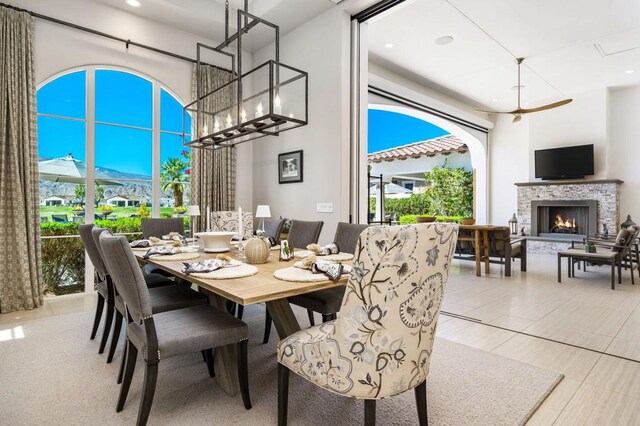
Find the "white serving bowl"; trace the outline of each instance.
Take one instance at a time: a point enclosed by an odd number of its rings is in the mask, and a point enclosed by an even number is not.
[[[226,252],[230,250],[229,248],[232,237],[236,235],[236,232],[216,231],[214,232],[203,232],[195,233],[195,236],[200,238],[202,240],[205,252],[211,252],[215,253]]]

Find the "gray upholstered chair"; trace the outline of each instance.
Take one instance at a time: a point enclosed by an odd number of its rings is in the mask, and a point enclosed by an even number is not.
[[[284,219],[264,219],[264,232],[265,230],[264,237],[267,238],[273,238],[277,244],[280,240],[280,236],[284,223]]]
[[[251,406],[249,394],[247,368],[247,326],[240,320],[209,305],[201,305],[160,313],[154,313],[150,294],[136,260],[126,238],[101,233],[100,242],[107,267],[126,306],[129,322],[127,330],[126,366],[116,410],[118,412],[122,411],[127,397],[135,367],[138,351],[142,353],[145,366],[145,375],[137,421],[137,425],[146,425],[154,397],[160,360],[173,356],[187,353],[206,351],[210,376],[215,375],[212,366],[212,349],[216,347],[237,344],[238,354],[238,372],[241,392],[245,408],[250,410]]]
[[[320,313],[324,322],[331,320],[336,318],[336,314],[339,310],[344,296],[345,286],[340,286],[288,298],[290,303],[307,309],[311,326],[315,325],[314,316],[314,312]],[[370,225],[364,224],[355,224],[339,222],[335,233],[334,240],[338,246],[341,252],[350,253],[355,253],[357,243],[359,235]]]
[[[164,276],[156,274],[142,274],[151,296],[152,307],[154,312],[163,312],[176,309],[208,303],[208,298],[203,294],[197,292],[186,286],[181,284],[177,284]],[[118,284],[112,279],[106,264],[100,243],[100,235],[105,232],[110,233],[110,232],[102,228],[96,226],[91,229],[92,241],[96,250],[99,254],[113,299],[111,316],[115,318],[113,332],[109,351],[107,359],[107,363],[112,362],[119,339],[123,321],[126,316],[126,310],[122,298],[118,292]],[[118,375],[118,384],[121,380],[122,374]],[[121,373],[123,368],[121,365]]]
[[[288,236],[289,247],[305,249],[307,245],[317,243],[324,223],[323,221],[310,221],[292,220]],[[263,344],[265,344],[269,341],[272,325],[272,321],[269,313],[267,309],[265,320],[265,327],[263,339]]]
[[[324,222],[322,221],[310,221],[292,220],[288,236],[288,242],[290,247],[301,249],[305,249],[307,245],[318,242],[319,238]]]
[[[177,232],[183,236],[185,232],[184,225],[184,218],[143,218],[141,221],[143,238],[155,237],[159,238],[172,232]]]
[[[427,424],[426,381],[429,371],[436,328],[457,237],[458,225],[434,223],[427,225],[416,225],[368,228],[360,236],[339,317],[335,320],[297,332],[280,341],[277,348],[278,370],[278,425],[287,425],[289,371],[322,388],[341,395],[364,400],[366,426],[375,424],[375,401],[414,389],[420,426]]]

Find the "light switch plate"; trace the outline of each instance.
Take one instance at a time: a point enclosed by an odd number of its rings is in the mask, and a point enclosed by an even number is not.
[[[321,213],[332,213],[333,211],[333,203],[317,203],[316,210],[316,212]]]

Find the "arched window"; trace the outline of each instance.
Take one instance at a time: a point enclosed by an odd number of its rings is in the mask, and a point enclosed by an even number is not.
[[[139,222],[127,219],[148,215],[167,217],[181,211],[175,207],[187,206],[189,197],[190,149],[183,147],[182,129],[184,120],[188,129],[191,124],[191,117],[183,113],[182,104],[169,90],[158,82],[129,71],[96,66],[91,66],[57,75],[41,85],[37,92],[38,138],[41,215],[44,236],[56,237],[62,227],[66,234],[74,234],[74,222],[110,221],[102,223],[118,231],[136,232]],[[67,270],[52,278],[49,287],[58,285],[56,280],[70,288],[75,286],[79,292],[84,290],[84,267],[68,265]],[[71,292],[64,289],[48,289],[57,294]],[[46,225],[54,222],[70,226]]]

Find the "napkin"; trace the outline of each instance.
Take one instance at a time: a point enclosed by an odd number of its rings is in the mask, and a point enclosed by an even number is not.
[[[140,248],[151,247],[153,244],[150,240],[144,239],[140,240],[135,240],[131,242],[130,243],[130,247],[135,248]]]
[[[152,248],[146,252],[143,258],[147,260],[150,256],[157,255],[171,255],[176,254],[181,252],[179,248],[175,247],[161,247],[157,248]]]
[[[205,273],[212,272],[219,269],[224,267],[227,262],[223,260],[217,259],[209,259],[198,262],[190,263],[184,262],[185,267],[183,272],[188,275],[192,273]]]
[[[162,236],[162,240],[170,240],[177,241],[181,241],[185,238],[182,235],[177,232],[172,232],[170,233]]]
[[[314,252],[317,255],[322,256],[341,253],[339,247],[335,241],[329,244],[321,247],[317,244],[311,244],[307,246],[307,250]]]
[[[311,270],[314,274],[321,273],[327,276],[330,280],[335,281],[339,280],[344,270],[342,263],[336,262],[331,262],[320,260],[318,260],[311,266]]]

